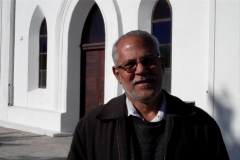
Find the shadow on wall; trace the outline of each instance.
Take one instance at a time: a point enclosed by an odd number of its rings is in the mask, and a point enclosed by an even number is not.
[[[223,91],[220,97],[222,98],[218,98],[216,95],[214,98],[213,94],[210,94],[212,102],[213,100],[214,102],[214,118],[217,122],[221,130],[222,135],[224,139],[225,144],[227,148],[228,153],[231,160],[239,160],[240,156],[240,143],[238,143],[239,141],[235,136],[234,132],[231,127],[234,122],[233,123],[234,110],[230,107],[234,106],[230,103],[229,103],[231,98],[227,92]]]

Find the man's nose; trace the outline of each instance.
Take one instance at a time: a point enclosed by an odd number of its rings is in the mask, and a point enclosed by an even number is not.
[[[149,68],[141,63],[142,62],[139,62],[136,67],[135,74],[143,74],[149,71]]]

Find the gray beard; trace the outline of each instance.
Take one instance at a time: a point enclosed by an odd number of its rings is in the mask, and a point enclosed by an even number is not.
[[[141,102],[145,103],[143,102],[148,102],[156,98],[161,92],[161,84],[160,86],[158,85],[153,91],[151,94],[143,96],[141,96],[135,91],[130,92],[125,86],[125,85],[122,80],[122,79],[121,75],[120,78],[122,82],[122,86],[126,93],[130,96],[137,101]],[[147,88],[143,88],[141,89],[146,89],[147,91]]]

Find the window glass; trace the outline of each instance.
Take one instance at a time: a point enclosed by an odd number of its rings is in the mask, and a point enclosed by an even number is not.
[[[47,62],[46,64],[47,60],[47,54],[40,54],[39,59],[40,57],[40,61],[41,63],[39,65],[39,69],[42,70],[46,70],[47,68]]]
[[[47,72],[47,26],[46,19],[44,19],[41,25],[39,36],[39,88],[46,88]]]
[[[156,5],[155,9],[153,13],[152,22],[152,34],[157,38],[159,42],[159,46],[160,50],[164,57],[165,61],[165,72],[163,78],[163,84],[162,88],[165,90],[169,92],[171,92],[171,27],[172,29],[171,23],[172,25],[171,16],[171,12],[169,4],[167,1],[168,0],[159,0]]]
[[[171,46],[169,45],[163,45],[165,46],[160,46],[161,55],[162,54],[163,54],[165,62],[165,67],[167,68],[171,68]]]
[[[83,40],[82,44],[96,43],[105,42],[105,34],[104,23],[102,15],[100,10],[97,4],[95,3],[92,8],[87,18],[85,25],[84,24],[83,34],[82,38]]]
[[[40,35],[47,35],[47,30],[46,19],[44,19],[41,25],[40,31]]]
[[[159,1],[156,6],[155,9],[153,17],[153,20],[160,19],[170,18],[171,17],[170,15],[171,13],[169,5],[166,1],[167,0],[159,0]]]
[[[39,88],[46,88],[46,76],[47,78],[46,74],[46,70],[40,70],[39,73]]]
[[[47,37],[40,37],[40,47],[39,45],[40,49],[40,53],[43,53],[47,52]]]
[[[171,23],[172,22],[169,21],[165,22],[153,23],[153,33],[154,35],[158,40],[160,44],[168,44],[170,43],[171,33]]]

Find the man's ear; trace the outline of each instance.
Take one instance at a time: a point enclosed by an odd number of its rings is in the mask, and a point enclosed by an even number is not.
[[[114,65],[112,68],[113,73],[120,84],[121,84],[121,80],[120,75],[118,68],[117,69]]]

